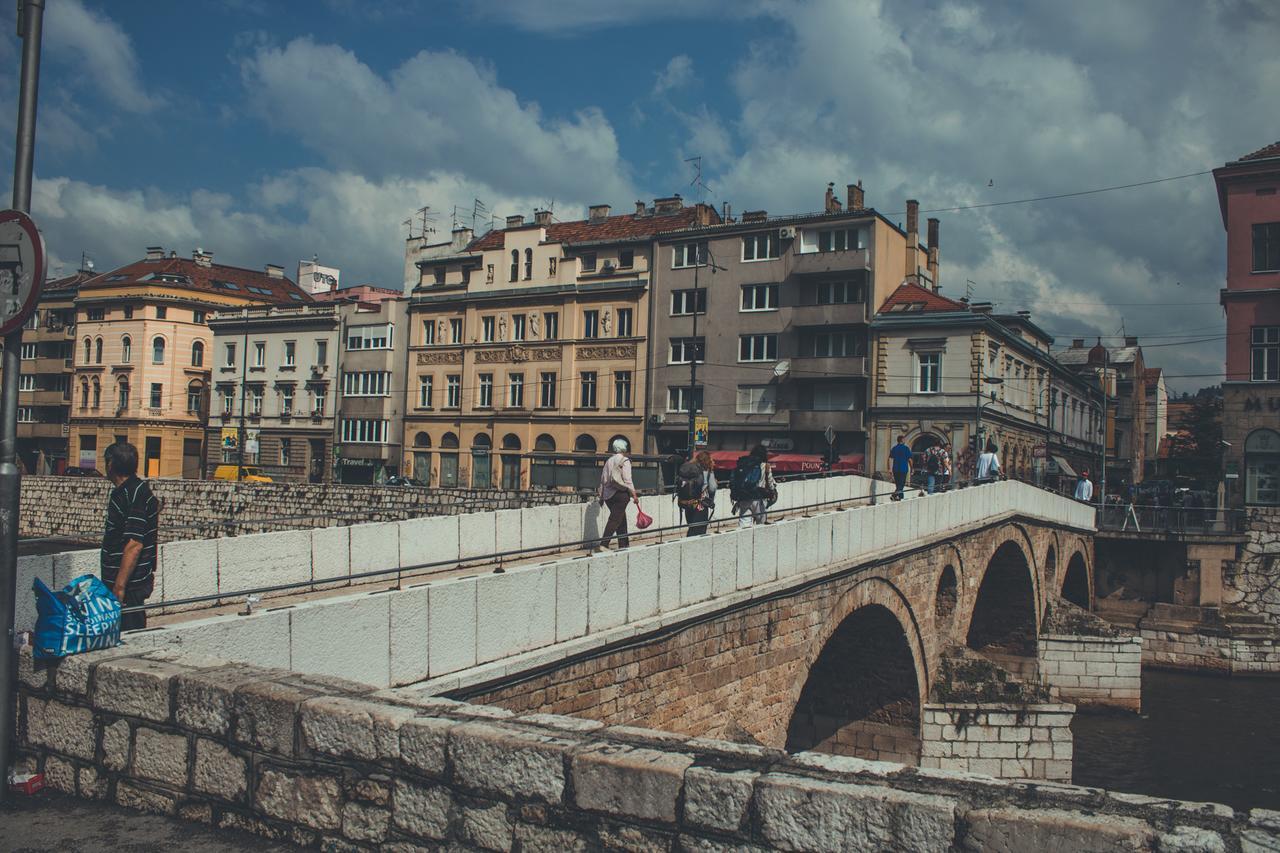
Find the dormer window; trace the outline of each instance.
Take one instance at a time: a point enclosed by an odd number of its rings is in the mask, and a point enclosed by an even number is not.
[[[580,269],[582,273],[595,272],[597,265],[597,257],[595,253],[585,253],[579,256],[580,262]]]

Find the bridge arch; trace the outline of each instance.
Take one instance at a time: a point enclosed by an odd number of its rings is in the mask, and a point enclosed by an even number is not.
[[[928,664],[918,622],[904,593],[881,577],[866,578],[842,595],[824,625],[811,643],[791,693],[792,709],[785,734],[785,746],[788,751],[812,750],[913,763],[919,761],[920,709],[928,688]]]
[[[1018,660],[1037,657],[1039,626],[1041,611],[1036,572],[1027,554],[1033,553],[1024,537],[1008,537],[993,551],[983,570],[968,616],[968,623],[962,634],[969,648],[1003,663],[1011,663]]]
[[[1062,575],[1059,592],[1063,598],[1085,609],[1090,609],[1093,600],[1092,577],[1083,551],[1076,550],[1072,555]]]

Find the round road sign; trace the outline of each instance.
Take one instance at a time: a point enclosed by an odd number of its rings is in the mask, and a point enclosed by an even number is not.
[[[0,213],[0,334],[6,335],[22,326],[35,309],[44,282],[45,266],[45,248],[43,238],[30,216],[20,211],[6,210]]]

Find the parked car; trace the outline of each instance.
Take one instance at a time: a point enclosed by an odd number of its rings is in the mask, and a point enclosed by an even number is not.
[[[105,475],[95,469],[75,467],[68,467],[63,472],[63,476],[76,477],[84,477],[101,478]]]
[[[396,475],[387,478],[384,485],[402,487],[425,487],[426,484],[411,477],[407,477]]]
[[[213,480],[238,481],[256,483],[273,483],[272,478],[264,473],[261,469],[255,466],[217,465],[212,477]]]

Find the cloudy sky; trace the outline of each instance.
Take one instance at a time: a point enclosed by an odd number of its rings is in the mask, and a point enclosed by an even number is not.
[[[455,204],[469,224],[475,198],[500,217],[552,203],[558,219],[575,218],[592,202],[628,208],[634,200],[680,192],[691,198],[688,157],[701,156],[709,201],[785,214],[819,209],[826,184],[863,180],[869,204],[898,221],[908,196],[931,210],[1059,194],[1200,172],[1280,139],[1280,9],[1275,0],[1191,0],[924,2],[733,0],[421,0],[48,0],[34,208],[56,261],[69,273],[85,252],[103,269],[139,257],[145,245],[214,250],[218,261],[253,267],[318,256],[343,270],[343,282],[400,286],[405,218],[430,204],[439,234],[448,234]],[[1068,199],[940,213],[943,292],[994,300],[1002,311],[1025,308],[1063,344],[1082,335],[1138,334],[1176,391],[1213,383],[1221,365],[1223,322],[1215,297],[1223,279],[1224,238],[1211,176],[1202,176]],[[11,162],[19,45],[11,24],[0,28],[0,143]]]

